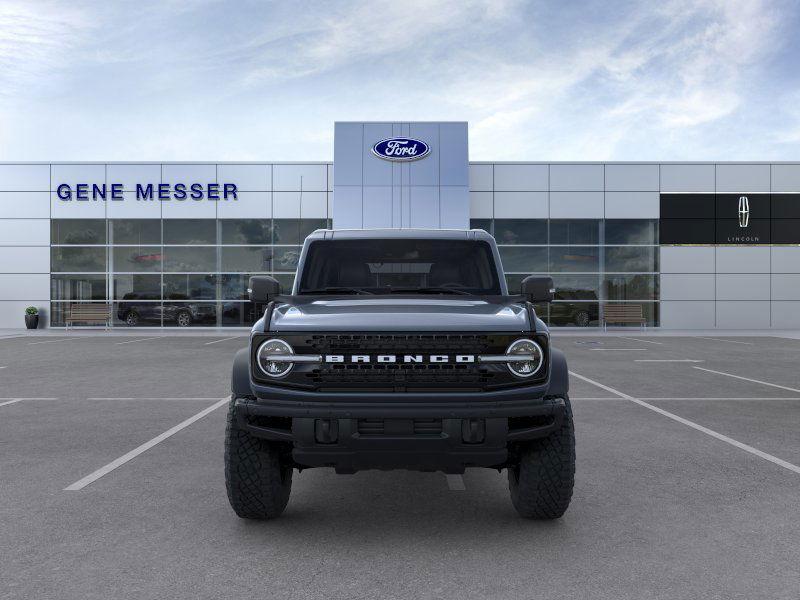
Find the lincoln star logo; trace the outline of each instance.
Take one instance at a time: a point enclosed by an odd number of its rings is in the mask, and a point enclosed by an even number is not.
[[[426,362],[435,364],[452,362],[459,363],[475,363],[477,358],[473,355],[456,355],[452,357],[449,355],[431,355],[427,356],[410,354],[402,355],[387,354],[374,357],[375,362],[384,364],[401,363],[409,364]],[[343,363],[348,361],[345,355],[324,355],[324,363]],[[353,355],[349,357],[349,362],[354,363],[371,363],[374,359],[369,355]]]
[[[395,137],[382,140],[373,145],[372,152],[380,158],[391,161],[411,161],[420,159],[424,157],[430,152],[430,148],[426,142],[408,137]]]
[[[738,202],[738,210],[739,228],[747,228],[749,224],[750,215],[749,200],[747,196],[740,196]]]

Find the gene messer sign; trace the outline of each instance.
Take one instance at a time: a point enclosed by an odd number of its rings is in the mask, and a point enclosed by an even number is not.
[[[128,191],[135,192],[135,199],[141,201],[163,201],[206,200],[213,201],[238,199],[236,185],[231,183],[202,183],[151,184],[136,184],[134,189]],[[66,184],[58,185],[56,192],[58,198],[63,201],[120,201],[124,200],[123,184],[119,183],[111,184],[77,184],[73,186]]]

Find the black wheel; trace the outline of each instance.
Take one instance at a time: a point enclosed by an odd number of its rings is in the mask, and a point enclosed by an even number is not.
[[[292,467],[282,463],[279,445],[252,436],[238,426],[236,415],[235,399],[232,399],[228,410],[225,447],[225,476],[228,499],[234,511],[239,517],[249,519],[269,519],[277,517],[284,511],[289,499],[292,482]]]
[[[588,327],[590,322],[590,317],[588,311],[580,311],[575,314],[574,319],[576,326],[581,327]]]
[[[129,311],[125,316],[125,323],[129,326],[135,326],[139,323],[139,318],[138,314],[134,311]]]
[[[508,469],[509,488],[512,502],[516,510],[522,517],[536,519],[553,519],[560,518],[568,508],[573,492],[575,469],[575,445],[574,428],[571,407],[567,398],[566,414],[559,429],[546,438],[530,442],[521,451],[519,464]]]
[[[192,318],[191,314],[187,311],[179,311],[176,317],[176,323],[178,327],[186,327],[190,326],[192,322]]]

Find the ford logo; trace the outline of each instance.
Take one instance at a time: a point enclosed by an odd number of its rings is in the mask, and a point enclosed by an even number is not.
[[[380,158],[392,161],[411,161],[420,159],[426,156],[430,151],[428,144],[423,141],[411,138],[403,137],[394,137],[382,140],[373,145],[372,152]]]

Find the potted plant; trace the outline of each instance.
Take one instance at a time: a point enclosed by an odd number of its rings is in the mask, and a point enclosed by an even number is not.
[[[30,306],[25,309],[25,322],[27,329],[37,329],[39,322],[39,312],[37,307]]]

